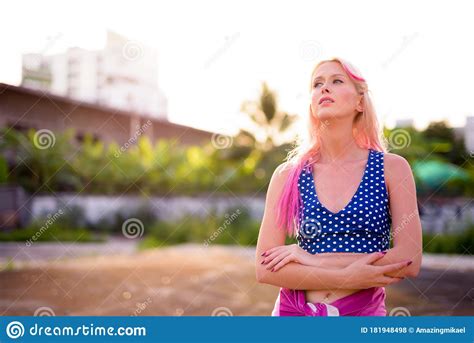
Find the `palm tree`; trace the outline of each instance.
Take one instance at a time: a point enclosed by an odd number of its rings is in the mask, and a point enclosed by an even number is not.
[[[277,104],[277,97],[274,91],[270,90],[266,82],[263,82],[260,95],[258,101],[245,101],[241,107],[241,111],[247,114],[254,128],[252,132],[247,130],[241,129],[236,138],[238,145],[242,145],[265,152],[269,151],[281,144],[281,137],[290,127],[294,123],[297,116],[285,112],[279,111]],[[256,139],[259,135],[262,139]]]

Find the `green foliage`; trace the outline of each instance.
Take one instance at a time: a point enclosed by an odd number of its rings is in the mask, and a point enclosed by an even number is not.
[[[470,255],[474,254],[474,225],[472,225],[460,233],[440,234],[423,234],[423,251],[430,253],[436,253],[455,254]]]
[[[418,195],[431,195],[435,190],[437,195],[444,196],[462,196],[469,197],[473,195],[474,173],[474,158],[465,150],[463,139],[456,139],[452,128],[448,127],[445,122],[433,122],[423,131],[418,131],[412,127],[396,128],[392,130],[384,128],[384,135],[387,139],[389,143],[389,152],[403,156],[410,164],[413,167],[417,161],[430,161],[435,160],[444,163],[451,163],[461,168],[470,175],[468,180],[449,180],[440,187],[437,187],[433,190],[425,185],[415,172],[414,176]],[[396,135],[396,130],[402,130],[403,133]],[[402,142],[397,142],[397,136]]]
[[[74,131],[70,130],[64,133],[54,133],[55,143],[46,149],[38,149],[34,141],[35,130],[24,134],[11,129],[3,131],[4,139],[0,151],[4,156],[14,156],[13,163],[8,179],[10,183],[20,185],[30,192],[39,194],[63,191],[69,191],[84,194],[99,194],[112,195],[139,194],[145,196],[158,195],[200,195],[210,192],[215,195],[224,194],[253,194],[265,192],[269,175],[284,158],[285,152],[280,149],[275,149],[265,154],[255,149],[248,150],[239,158],[227,153],[230,149],[218,149],[210,142],[202,147],[176,145],[170,140],[160,139],[153,144],[146,136],[139,137],[135,145],[122,147],[115,143],[106,144],[86,134],[81,144],[73,140]],[[0,176],[2,175],[0,159]]]
[[[30,242],[30,244],[34,244],[36,242],[43,242],[50,241],[54,242],[61,241],[68,241],[78,243],[83,242],[102,241],[106,238],[104,236],[100,237],[95,236],[88,230],[84,228],[73,228],[65,227],[55,224],[46,228],[39,223],[33,223],[33,224],[25,228],[12,231],[13,232],[0,232],[0,242],[17,241]]]
[[[159,219],[154,210],[150,207],[145,204],[141,204],[136,210],[118,209],[111,215],[102,217],[97,223],[87,225],[88,228],[95,231],[110,234],[114,234],[123,235],[123,226],[125,222],[129,219],[135,219],[141,223],[145,232],[159,220]]]
[[[247,115],[254,127],[251,131],[241,129],[235,140],[235,145],[229,150],[232,151],[246,147],[267,153],[288,140],[281,139],[285,134],[296,121],[297,115],[287,113],[279,110],[277,100],[277,94],[269,88],[266,82],[262,82],[261,91],[258,100],[254,101],[244,101],[241,106],[241,111]],[[261,136],[258,140],[256,136]]]
[[[2,270],[7,271],[11,271],[15,269],[14,258],[12,257],[8,257],[6,262],[5,262],[3,266],[0,267],[1,269]]]
[[[23,241],[32,244],[37,241],[62,241],[81,242],[102,241],[106,239],[106,236],[100,232],[93,233],[87,225],[85,218],[83,209],[77,206],[71,206],[68,208],[62,208],[57,210],[51,215],[44,214],[33,221],[26,227],[14,230],[10,232],[0,232],[0,241]]]
[[[6,160],[3,156],[0,156],[0,184],[4,184],[7,182],[8,168]]]
[[[160,221],[147,230],[145,238],[141,243],[141,249],[188,242],[201,243],[205,245],[220,244],[231,245],[252,246],[256,245],[260,222],[252,219],[248,210],[244,208],[237,207],[227,209],[225,214],[217,214],[215,209],[211,210],[208,216],[202,217],[194,215],[187,215],[177,220],[167,221]]]
[[[3,141],[0,148],[5,157],[7,150],[10,156],[13,156],[15,165],[14,172],[9,175],[9,182],[13,184],[20,184],[28,190],[41,190],[47,192],[54,190],[59,191],[70,190],[79,185],[78,181],[73,172],[69,163],[69,157],[73,156],[74,148],[70,143],[71,139],[74,135],[74,130],[70,129],[61,134],[45,135],[40,135],[36,136],[36,131],[32,129],[25,134],[9,129],[3,128],[2,133]],[[47,144],[48,148],[44,148]]]
[[[265,142],[258,143],[253,133],[246,131],[236,136],[229,147],[224,149],[217,148],[210,139],[208,143],[201,146],[182,146],[170,140],[161,139],[152,143],[145,134],[139,138],[135,144],[120,146],[116,143],[106,144],[87,134],[79,144],[74,138],[74,130],[54,133],[54,144],[45,149],[38,148],[34,130],[24,133],[5,128],[1,131],[0,152],[0,183],[8,183],[21,186],[31,193],[39,194],[65,191],[86,194],[116,195],[139,194],[144,196],[193,195],[227,195],[250,194],[254,196],[265,194],[272,173],[293,147],[292,143],[275,145],[275,137],[280,137],[287,129],[292,120],[287,114],[278,111],[276,96],[264,85],[259,101],[246,103],[243,108],[257,125],[267,134]],[[390,151],[405,157],[412,166],[416,161],[432,159],[455,164],[468,173],[469,179],[444,183],[442,188],[435,190],[439,195],[452,196],[472,196],[474,191],[474,159],[465,151],[462,140],[455,140],[452,129],[441,123],[434,123],[429,128],[421,132],[411,128],[404,128],[408,143],[399,148],[393,138]],[[422,195],[430,192],[414,174],[418,193]],[[384,133],[390,143],[393,130],[384,129]]]

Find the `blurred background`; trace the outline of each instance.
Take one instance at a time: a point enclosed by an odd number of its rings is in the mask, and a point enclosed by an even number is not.
[[[467,0],[448,6],[446,2],[397,2],[378,4],[374,2],[262,1],[157,1],[80,1],[19,1],[5,4],[0,16],[2,52],[0,71],[0,314],[7,315],[270,315],[279,289],[255,282],[255,247],[265,204],[265,196],[273,170],[284,160],[296,137],[305,131],[311,70],[319,60],[339,55],[356,65],[366,78],[391,151],[408,159],[415,177],[423,234],[423,267],[418,277],[387,287],[389,315],[473,315],[474,171],[474,107],[472,89],[474,51]]]

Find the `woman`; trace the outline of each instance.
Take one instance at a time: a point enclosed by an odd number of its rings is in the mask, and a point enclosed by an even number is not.
[[[366,81],[350,63],[339,58],[318,62],[311,75],[308,137],[299,143],[286,162],[277,167],[271,179],[257,245],[256,277],[259,282],[279,286],[280,290],[272,316],[386,316],[384,287],[408,277],[417,277],[422,259],[422,242],[414,179],[409,164],[399,155],[388,153],[369,94]],[[286,234],[297,238],[298,244],[285,245]],[[390,249],[391,238],[394,245]]]

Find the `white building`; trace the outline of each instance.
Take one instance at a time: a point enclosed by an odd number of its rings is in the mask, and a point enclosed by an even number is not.
[[[79,101],[95,103],[106,106],[135,112],[139,115],[145,115],[157,118],[167,119],[167,99],[158,86],[158,60],[156,52],[138,42],[129,40],[115,33],[108,31],[106,46],[100,51],[91,51],[76,47],[68,49],[65,53],[53,55],[29,54],[23,55],[23,65],[22,86],[46,91],[61,96],[66,96]]]
[[[408,118],[404,119],[397,119],[396,122],[395,127],[400,128],[408,127],[412,127],[414,126],[414,122],[412,118]]]
[[[466,150],[472,155],[470,156],[474,156],[474,116],[467,116],[466,119],[466,123],[464,133],[464,139]]]

